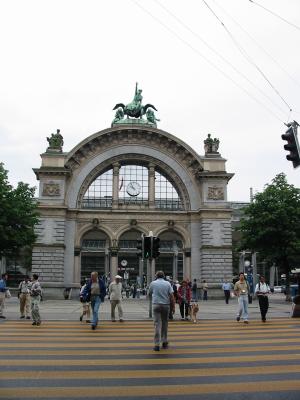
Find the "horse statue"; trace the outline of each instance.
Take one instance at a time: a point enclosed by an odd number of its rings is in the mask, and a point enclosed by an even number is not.
[[[141,92],[142,94],[142,89],[138,89],[138,85],[136,82],[135,94],[132,102],[126,105],[126,106],[122,103],[118,103],[113,109],[113,110],[117,110],[121,108],[123,111],[124,115],[127,115],[127,118],[131,117],[135,118],[139,118],[142,119],[143,115],[146,114],[148,108],[152,108],[157,111],[157,110],[154,106],[150,104],[146,104],[144,107],[142,104],[142,100],[143,98]]]

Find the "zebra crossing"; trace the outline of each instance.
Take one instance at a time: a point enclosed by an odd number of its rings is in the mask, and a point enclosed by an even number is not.
[[[40,327],[31,326],[30,321],[5,321],[0,324],[0,399],[144,399],[223,399],[300,399],[300,320],[288,318],[272,319],[263,325],[260,321],[253,321],[248,325],[227,320],[200,321],[196,324],[184,321],[172,321],[169,325],[170,349],[153,352],[153,321],[133,321],[121,323],[101,322],[97,330],[93,332],[88,325],[75,321],[44,321]]]

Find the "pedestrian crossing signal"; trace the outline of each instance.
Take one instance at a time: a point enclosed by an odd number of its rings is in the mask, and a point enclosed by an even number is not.
[[[160,254],[160,241],[159,237],[153,237],[152,250],[152,257],[154,258],[158,258]]]
[[[147,258],[152,258],[152,241],[153,237],[151,236],[145,236],[144,239],[144,258],[149,259]]]
[[[143,258],[144,254],[144,238],[140,239],[137,240],[137,244],[136,246],[137,250],[138,250],[136,254],[138,255],[136,256]]]

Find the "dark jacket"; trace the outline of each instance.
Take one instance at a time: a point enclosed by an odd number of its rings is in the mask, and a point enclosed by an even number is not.
[[[87,299],[83,301],[89,301],[89,300],[91,297],[91,286],[92,282],[91,279],[90,279],[85,286],[85,287],[82,294],[83,299]],[[98,280],[100,291],[100,298],[102,302],[104,301],[106,293],[106,287],[104,281],[100,278],[98,278]]]

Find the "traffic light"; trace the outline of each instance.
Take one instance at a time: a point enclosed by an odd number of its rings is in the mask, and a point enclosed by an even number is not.
[[[285,157],[287,160],[292,161],[294,169],[295,168],[297,168],[300,164],[300,149],[297,134],[297,127],[300,125],[295,121],[292,122],[285,125],[288,127],[286,133],[281,135],[282,139],[287,141],[288,142],[285,146],[284,144],[284,149],[289,151],[291,153]]]
[[[159,237],[153,237],[152,248],[152,257],[155,258],[159,257],[160,253],[159,248],[160,250],[160,241]]]
[[[138,238],[137,243],[136,247],[138,251],[136,252],[137,256],[143,258],[144,254],[144,237],[141,238],[143,239],[139,239]]]
[[[152,258],[152,241],[153,237],[151,236],[145,236],[144,239],[144,258]]]

